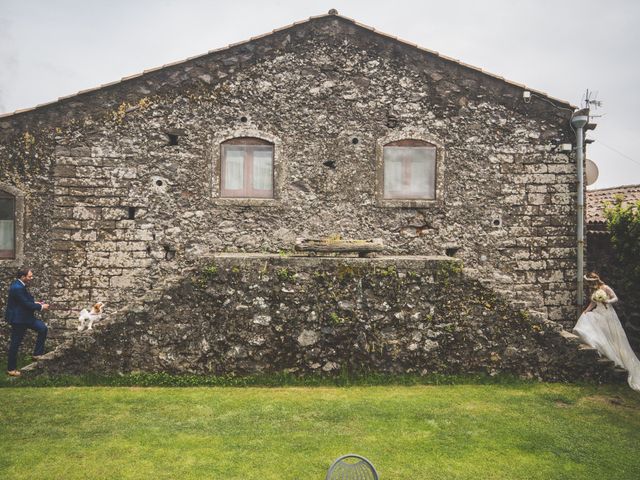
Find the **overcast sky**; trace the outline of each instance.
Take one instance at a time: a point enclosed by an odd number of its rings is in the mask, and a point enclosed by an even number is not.
[[[599,179],[591,188],[603,188],[620,185],[640,184],[640,157],[636,143],[640,141],[640,119],[633,119],[633,111],[640,111],[640,3],[632,0],[451,0],[447,3],[427,0],[330,0],[224,0],[0,0],[0,112],[5,113],[47,102],[139,72],[237,42],[335,8],[342,15],[388,33],[577,105],[581,105],[586,89],[594,91],[603,105],[595,111],[597,129],[588,135],[597,141],[589,146],[588,157],[595,161],[600,171]]]

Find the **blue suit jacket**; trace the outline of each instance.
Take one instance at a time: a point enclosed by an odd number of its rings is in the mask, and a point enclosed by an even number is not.
[[[6,310],[5,315],[5,319],[11,324],[30,324],[35,323],[36,319],[33,312],[42,310],[42,305],[35,303],[33,296],[27,290],[25,285],[18,280],[14,280],[10,286]]]

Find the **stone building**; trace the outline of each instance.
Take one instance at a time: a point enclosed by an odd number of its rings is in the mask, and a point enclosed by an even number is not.
[[[219,254],[252,254],[295,264],[297,256],[289,255],[297,238],[383,239],[385,257],[457,259],[463,263],[465,275],[503,297],[512,309],[569,326],[575,321],[575,231],[576,161],[560,147],[574,141],[569,122],[574,107],[567,103],[329,12],[249,40],[136,75],[39,106],[0,117],[0,243],[0,271],[4,288],[18,264],[29,263],[39,277],[34,289],[55,306],[49,317],[53,338],[74,337],[78,311],[98,300],[106,302],[109,321],[117,324],[128,312],[141,311]]]

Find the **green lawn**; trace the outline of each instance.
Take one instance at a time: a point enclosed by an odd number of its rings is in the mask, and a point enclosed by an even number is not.
[[[241,388],[138,388],[132,387],[0,388],[0,478],[5,479],[316,479],[323,480],[332,458],[354,451],[371,459],[383,479],[640,479],[640,396],[624,386],[588,386],[524,383],[509,385],[416,386]]]

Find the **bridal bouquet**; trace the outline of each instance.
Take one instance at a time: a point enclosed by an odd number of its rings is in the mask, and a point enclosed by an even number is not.
[[[608,297],[607,293],[602,289],[597,289],[592,295],[591,300],[597,303],[601,303],[605,305],[606,308],[607,304]]]

